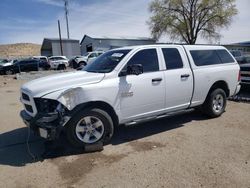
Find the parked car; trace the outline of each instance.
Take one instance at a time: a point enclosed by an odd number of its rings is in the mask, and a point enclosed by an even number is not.
[[[184,45],[150,45],[144,46],[126,47],[109,51],[105,53],[88,66],[81,71],[64,73],[43,78],[24,84],[21,88],[22,95],[21,100],[24,105],[25,109],[21,112],[21,116],[24,122],[42,137],[52,140],[57,138],[62,130],[65,130],[68,140],[76,147],[81,147],[97,143],[106,143],[111,139],[115,128],[121,124],[130,125],[164,117],[172,114],[192,108],[201,108],[205,114],[213,118],[218,117],[224,113],[226,106],[227,98],[238,93],[240,89],[240,82],[239,78],[240,70],[238,63],[224,47],[216,46]]]
[[[242,59],[242,60],[237,63],[241,64],[250,63],[250,55],[245,55]]]
[[[43,61],[48,63],[48,58],[45,56],[34,56],[31,58],[35,59],[39,59],[37,60]]]
[[[241,75],[241,84],[248,85],[250,85],[250,56],[245,56],[241,64],[240,63]]]
[[[243,53],[239,50],[231,50],[230,52],[234,57],[237,61],[239,63],[241,63],[244,57]]]
[[[103,51],[94,51],[92,52],[88,52],[86,53],[82,56],[76,56],[76,58],[74,60],[73,68],[77,68],[85,66],[88,64],[92,63],[96,58],[104,53]]]
[[[69,67],[74,68],[74,69],[78,68],[78,65],[76,61],[77,58],[81,58],[83,56],[72,56],[74,57],[70,58],[69,63]]]
[[[69,60],[64,56],[52,56],[48,58],[49,63],[51,67],[51,69],[58,70],[65,70],[69,64],[68,65]]]
[[[0,66],[5,64],[9,62],[11,60],[5,59],[0,59]]]
[[[21,72],[37,71],[40,70],[47,70],[51,67],[50,66],[48,63],[40,61],[41,60],[31,59],[25,59],[23,60],[17,61],[13,61],[13,64],[12,64],[5,66],[1,66],[0,69],[0,73],[3,74],[9,75]]]

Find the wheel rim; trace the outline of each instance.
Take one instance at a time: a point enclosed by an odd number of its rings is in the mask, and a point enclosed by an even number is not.
[[[221,94],[217,94],[213,99],[213,110],[217,113],[221,112],[224,106],[224,98]]]
[[[38,71],[43,71],[45,69],[41,67],[40,68],[39,66]]]
[[[9,69],[7,72],[6,70],[6,75],[11,75],[12,73],[11,69],[10,71]]]
[[[83,142],[89,144],[99,141],[102,137],[104,132],[104,126],[102,122],[99,118],[92,116],[87,116],[83,118],[77,123],[75,130],[77,138]]]

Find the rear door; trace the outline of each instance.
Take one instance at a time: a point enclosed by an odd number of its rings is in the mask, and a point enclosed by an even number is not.
[[[28,64],[28,67],[29,71],[37,71],[39,66],[39,60],[30,60]]]
[[[17,64],[18,68],[20,72],[24,72],[27,71],[27,62],[28,64],[27,60],[21,60],[23,61],[19,61]]]
[[[166,110],[178,110],[187,108],[190,104],[191,98],[192,98],[193,88],[193,77],[191,69],[184,51],[183,48],[179,47],[162,47],[161,49],[162,55],[162,59],[164,62],[165,66],[166,66],[164,71],[163,72],[165,80],[166,88]]]

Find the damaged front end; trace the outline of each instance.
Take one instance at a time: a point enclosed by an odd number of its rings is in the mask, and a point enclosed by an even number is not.
[[[70,116],[67,115],[68,111],[62,104],[55,100],[42,98],[34,98],[33,101],[33,105],[32,102],[29,104],[25,104],[28,102],[24,100],[26,99],[22,99],[23,104],[24,102],[25,110],[20,111],[20,116],[21,116],[25,124],[29,127],[38,135],[46,139],[50,140],[54,140],[58,138],[65,124],[69,121],[70,117]],[[35,115],[31,115],[31,108],[33,112],[36,111]],[[29,106],[31,107],[26,107]]]

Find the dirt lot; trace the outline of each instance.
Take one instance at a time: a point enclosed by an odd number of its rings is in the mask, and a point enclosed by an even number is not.
[[[244,103],[229,102],[225,113],[222,117],[215,119],[209,119],[195,112],[190,112],[186,114],[151,122],[131,127],[122,127],[117,130],[115,137],[109,145],[105,146],[102,152],[84,154],[64,153],[58,149],[59,156],[49,159],[33,161],[28,154],[25,142],[27,135],[27,130],[19,117],[19,112],[22,108],[19,99],[19,86],[26,81],[15,80],[11,78],[0,76],[0,104],[1,108],[0,119],[0,187],[92,187],[96,188],[101,187],[219,187],[250,187],[250,104]],[[30,144],[32,153],[39,156],[44,152],[44,141],[32,135]]]

